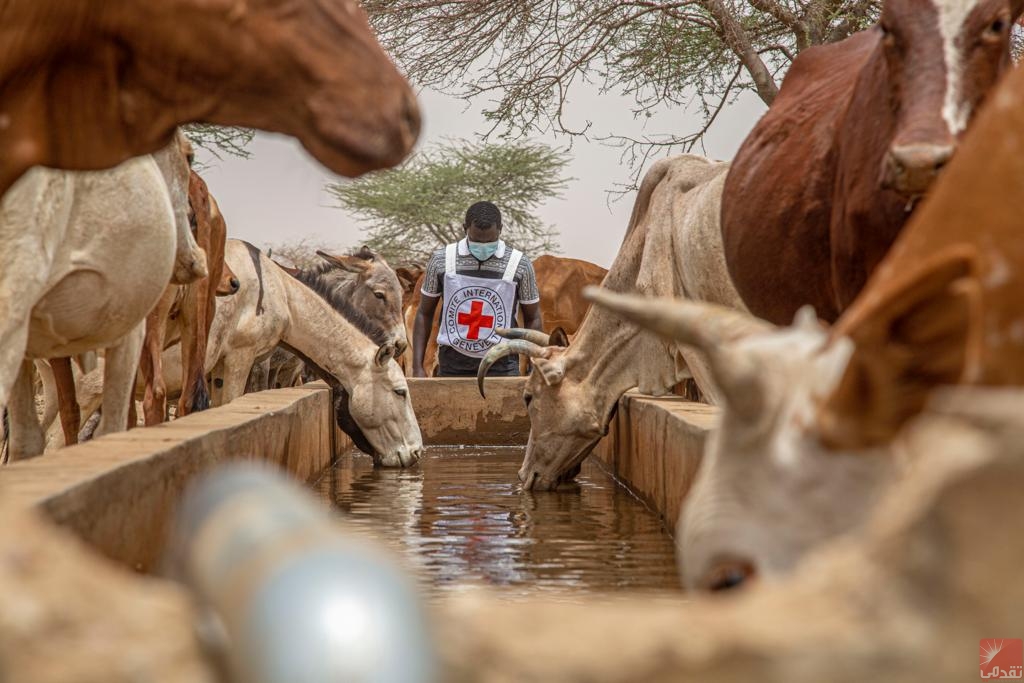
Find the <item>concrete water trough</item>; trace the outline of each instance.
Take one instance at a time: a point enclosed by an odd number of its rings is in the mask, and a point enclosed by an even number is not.
[[[351,449],[351,441],[334,425],[329,389],[319,382],[302,387],[248,394],[228,405],[150,428],[114,434],[7,467],[3,473],[3,495],[20,506],[41,508],[54,522],[73,532],[109,558],[141,571],[155,568],[175,503],[190,480],[221,462],[239,457],[276,463],[300,481],[314,483],[337,457]],[[712,409],[671,399],[650,399],[628,396],[607,440],[598,450],[598,458],[642,499],[671,528],[678,513],[679,498],[664,491],[685,491],[695,471],[704,432],[710,424]],[[530,424],[521,398],[524,378],[495,379],[486,399],[480,398],[473,380],[451,379],[410,380],[410,390],[425,445],[458,444],[515,446],[525,444]]]
[[[1008,606],[1024,604],[1018,576],[1022,558],[1015,545],[991,544],[993,518],[1010,530],[1023,522],[1017,492],[1024,483],[1024,440],[1021,429],[993,429],[992,424],[950,423],[948,417],[925,416],[909,434],[908,447],[955,459],[963,448],[996,454],[966,475],[948,476],[949,469],[930,468],[883,504],[866,531],[823,547],[786,580],[751,587],[732,598],[686,595],[679,591],[588,590],[584,580],[569,600],[551,600],[551,593],[484,584],[433,596],[428,610],[442,681],[768,681],[962,680],[975,674],[977,638],[1021,636],[1024,620]],[[197,616],[185,591],[168,580],[137,572],[158,572],[174,508],[190,480],[224,460],[244,458],[275,462],[299,481],[349,501],[394,477],[416,481],[416,473],[368,473],[365,461],[350,471],[331,468],[340,459],[354,461],[347,438],[334,427],[330,394],[325,385],[250,394],[231,404],[158,427],[103,438],[5,468],[0,493],[8,524],[0,530],[0,595],[10,608],[0,618],[0,656],[17,680],[214,681],[220,677],[190,633]],[[702,443],[715,421],[715,409],[674,398],[657,399],[630,394],[623,398],[609,435],[597,448],[592,466],[614,473],[670,530],[699,465]],[[413,380],[409,384],[426,445],[456,444],[497,449],[523,443],[530,429],[521,398],[523,379],[495,380],[483,401],[470,380]],[[541,503],[586,496],[583,490],[530,495]],[[407,527],[423,521],[425,496],[405,510]],[[125,640],[116,648],[105,642],[101,658],[94,640],[102,633]],[[66,675],[44,675],[38,662],[60,663]],[[61,532],[39,522],[40,517],[55,521]]]

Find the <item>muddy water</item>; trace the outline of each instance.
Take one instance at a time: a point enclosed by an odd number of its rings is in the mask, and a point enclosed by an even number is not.
[[[369,458],[360,454],[346,455],[318,482],[317,489],[325,501],[331,501],[359,531],[390,543],[415,568],[426,591],[431,595],[472,585],[499,587],[510,596],[546,594],[567,599],[586,591],[613,592],[623,590],[678,590],[673,544],[657,517],[594,463],[586,462],[572,490],[533,494],[520,491],[515,477],[523,456],[523,447],[430,448],[417,467],[407,470],[374,470]]]

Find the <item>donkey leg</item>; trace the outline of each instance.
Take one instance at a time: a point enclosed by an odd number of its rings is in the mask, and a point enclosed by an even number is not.
[[[10,431],[9,458],[11,462],[39,455],[43,452],[45,446],[43,433],[39,423],[34,400],[33,361],[24,360],[12,389],[9,407]]]
[[[137,327],[124,336],[117,345],[107,349],[104,367],[102,398],[102,416],[96,432],[97,436],[125,430],[128,421],[129,403],[134,400],[135,381],[145,329],[141,322]]]

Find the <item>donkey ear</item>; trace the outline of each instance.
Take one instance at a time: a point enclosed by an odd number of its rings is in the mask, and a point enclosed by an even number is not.
[[[976,366],[980,348],[981,314],[981,285],[974,275],[975,255],[973,249],[955,249],[929,259],[880,295],[863,299],[861,305],[855,305],[836,326],[834,336],[850,338],[855,346],[852,355],[838,386],[819,410],[818,423],[824,444],[837,449],[864,449],[890,440],[908,419],[921,411],[931,390],[941,385],[956,383]]]
[[[348,272],[357,273],[361,273],[367,270],[370,266],[370,262],[357,256],[335,256],[317,249],[316,254],[332,265]]]
[[[570,343],[568,335],[561,326],[555,328],[553,332],[550,334],[549,343],[550,346],[554,346],[566,348]]]

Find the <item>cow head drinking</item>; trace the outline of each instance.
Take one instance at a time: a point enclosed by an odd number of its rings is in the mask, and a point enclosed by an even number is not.
[[[704,457],[677,524],[679,557],[684,583],[689,587],[716,590],[734,587],[757,575],[771,577],[787,571],[808,551],[826,539],[859,526],[888,482],[902,469],[897,435],[904,422],[920,410],[931,387],[956,382],[969,371],[976,315],[969,260],[956,253],[926,262],[889,291],[885,299],[861,307],[856,315],[846,318],[829,334],[806,308],[790,328],[778,328],[750,319],[750,315],[701,303],[618,295],[602,290],[590,292],[595,303],[659,334],[695,348],[704,355],[723,399],[720,423],[706,443]]]
[[[996,80],[1010,65],[1010,32],[1024,5],[1020,0],[887,0],[875,30],[880,38],[876,68],[867,68],[862,76],[886,84],[888,91],[870,95],[888,97],[894,117],[894,132],[883,162],[883,180],[886,186],[910,198],[923,194],[953,153],[958,138],[965,130],[972,115]]]
[[[653,391],[657,387],[669,387],[675,383],[675,366],[669,346],[655,337],[614,319],[606,313],[591,310],[571,349],[567,337],[560,329],[549,335],[533,330],[499,330],[498,334],[510,340],[497,345],[483,358],[478,371],[478,382],[482,394],[487,371],[498,360],[506,355],[521,354],[530,357],[535,367],[527,381],[524,396],[531,422],[530,436],[519,477],[525,489],[548,490],[574,479],[582,462],[606,433],[621,394],[634,387]],[[608,348],[628,349],[629,352],[606,354]]]

